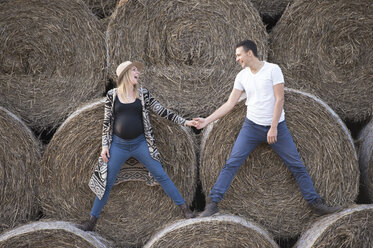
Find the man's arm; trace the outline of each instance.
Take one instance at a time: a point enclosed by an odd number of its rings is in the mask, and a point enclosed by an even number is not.
[[[232,110],[233,108],[237,103],[243,91],[234,88],[231,93],[228,100],[209,116],[206,118],[195,118],[192,120],[198,121],[197,128],[197,129],[201,129],[208,125],[210,123],[224,116]]]
[[[271,126],[267,134],[267,142],[270,144],[275,143],[277,140],[277,127],[282,111],[284,104],[284,83],[280,83],[273,86],[275,99],[276,99],[275,103],[273,116]]]

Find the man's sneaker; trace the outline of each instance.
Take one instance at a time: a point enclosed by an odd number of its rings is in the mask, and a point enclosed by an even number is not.
[[[198,216],[203,217],[207,217],[212,215],[219,212],[218,208],[217,203],[213,201],[212,200],[209,196],[206,203],[206,205],[205,210]]]
[[[342,210],[342,207],[338,205],[338,206],[331,207],[324,204],[321,198],[316,199],[316,200],[309,204],[314,213],[319,214],[317,215],[322,215],[334,213],[339,211]]]

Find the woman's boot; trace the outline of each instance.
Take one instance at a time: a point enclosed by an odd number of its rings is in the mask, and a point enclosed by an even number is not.
[[[81,224],[77,226],[80,229],[86,231],[93,231],[94,228],[96,224],[97,220],[97,218],[91,215],[89,219]]]
[[[185,202],[184,204],[180,205],[179,206],[183,213],[185,218],[190,219],[190,218],[194,218],[195,216],[195,215],[189,208]]]

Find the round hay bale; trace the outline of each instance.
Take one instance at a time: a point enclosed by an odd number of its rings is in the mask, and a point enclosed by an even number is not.
[[[278,246],[268,232],[256,224],[237,216],[229,215],[221,215],[204,218],[200,218],[177,221],[166,226],[155,234],[154,234],[152,238],[143,248],[177,248],[188,247],[192,248],[203,247],[214,247],[218,248],[229,247],[266,247],[277,248]]]
[[[319,248],[323,247],[334,248],[355,248],[353,247],[367,248],[372,247],[373,241],[373,205],[358,205],[337,213],[336,213],[320,219],[313,224],[299,239],[293,248]]]
[[[346,127],[336,114],[324,103],[319,99],[309,94],[290,89],[285,89],[285,112],[287,125],[292,135],[297,148],[317,191],[326,202],[331,205],[338,204],[347,205],[353,202],[357,196],[359,185],[359,172],[357,158],[352,139]],[[244,163],[234,179],[230,188],[219,205],[221,209],[250,218],[263,226],[277,237],[285,238],[294,237],[302,231],[302,227],[316,218],[302,196],[294,177],[278,155],[272,150],[268,144],[261,144],[253,152]],[[238,105],[226,116],[210,126],[204,133],[203,141],[201,146],[200,175],[203,191],[207,196],[229,156],[235,140],[243,124],[246,113],[245,101],[240,101]]]
[[[0,248],[19,247],[35,247],[42,248],[57,247],[66,248],[70,247],[89,248],[100,248],[113,247],[110,242],[104,239],[94,232],[86,232],[79,229],[71,223],[60,221],[40,221],[27,224],[6,232],[0,236]]]
[[[371,9],[372,2],[368,0],[355,1],[341,0],[330,1],[308,0],[297,0],[284,13],[271,34],[271,51],[269,56],[270,60],[280,65],[286,78],[290,81],[286,86],[314,94],[331,106],[343,120],[360,121],[367,119],[373,112],[372,98],[373,92],[373,55],[372,50],[373,38],[372,34],[373,16]]]
[[[359,149],[359,161],[362,186],[367,194],[369,202],[373,202],[373,118],[362,130],[359,135],[358,139],[361,143]]]
[[[40,144],[26,125],[15,115],[2,107],[0,107],[0,179],[0,232],[4,230],[29,221],[37,217],[38,206],[36,197],[37,191],[37,174],[39,163],[41,156],[41,148]]]
[[[144,85],[152,91],[154,95],[168,107],[175,109],[185,116],[190,117],[209,114],[227,99],[231,90],[230,82],[239,70],[234,58],[236,42],[250,38],[257,43],[261,59],[265,59],[267,55],[267,34],[258,12],[249,1],[242,0],[236,1],[228,0],[204,1],[200,0],[184,1],[179,0],[175,1],[154,0],[140,1],[129,0],[121,1],[112,16],[108,29],[108,58],[109,74],[114,78],[116,66],[125,58],[129,60],[141,60],[146,66],[143,77]]]
[[[40,202],[46,216],[52,218],[81,222],[88,218],[95,196],[88,187],[88,182],[96,165],[101,149],[101,139],[104,108],[104,100],[99,100],[83,107],[78,110],[65,121],[56,132],[48,146],[42,161],[41,169]],[[181,218],[182,212],[164,192],[160,185],[152,187],[147,186],[145,182],[131,181],[115,185],[110,194],[109,200],[102,213],[98,222],[97,231],[115,241],[120,246],[131,246],[144,244],[157,227],[176,219]],[[196,188],[197,172],[195,152],[191,135],[186,129],[167,120],[151,116],[151,121],[158,148],[163,159],[162,163],[165,170],[180,191],[187,203],[191,204]]]
[[[280,16],[284,11],[288,5],[292,4],[295,0],[279,0],[281,1],[275,0],[269,0],[271,1],[265,0],[266,1],[260,0],[251,0],[254,6],[259,12],[262,16],[268,16],[273,17]]]
[[[83,102],[101,96],[105,89],[105,41],[99,22],[84,3],[79,0],[64,0],[53,2],[46,0],[16,0],[12,1],[3,1],[0,5],[0,46],[0,104],[21,117],[26,124],[36,130],[43,130],[49,128],[54,128],[58,125],[74,110]]]

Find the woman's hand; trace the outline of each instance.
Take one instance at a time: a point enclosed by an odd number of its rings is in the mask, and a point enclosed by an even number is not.
[[[185,126],[192,126],[196,127],[197,123],[196,121],[192,120],[188,120],[185,122]]]
[[[101,156],[103,160],[107,163],[109,160],[110,156],[109,152],[109,148],[107,147],[103,147],[102,149]]]

